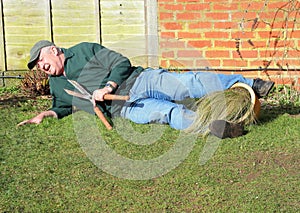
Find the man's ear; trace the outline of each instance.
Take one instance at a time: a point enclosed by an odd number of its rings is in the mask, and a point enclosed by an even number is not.
[[[56,55],[56,57],[59,53],[59,52],[56,46],[51,46],[50,50],[52,54]]]

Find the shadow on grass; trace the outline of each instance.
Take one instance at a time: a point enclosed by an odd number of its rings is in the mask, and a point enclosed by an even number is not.
[[[293,118],[300,118],[300,106],[295,106],[288,104],[290,105],[279,105],[275,106],[269,105],[262,106],[260,113],[260,116],[258,124],[266,123],[271,122],[277,118],[282,115],[287,115]]]
[[[19,104],[19,103],[26,102],[26,101],[35,99],[36,97],[22,95],[22,96],[9,95],[11,96],[6,95],[6,96],[1,97],[0,102],[0,108],[14,107],[15,106]]]
[[[44,110],[42,109],[47,108],[50,106],[48,102],[52,98],[49,96],[36,96],[24,94],[16,95],[8,94],[4,94],[6,95],[1,94],[0,101],[0,109],[11,108],[17,107],[24,110],[24,109],[31,110]]]

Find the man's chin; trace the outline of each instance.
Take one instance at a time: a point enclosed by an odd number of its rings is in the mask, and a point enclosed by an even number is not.
[[[50,72],[52,76],[60,76],[61,75],[60,72],[53,70],[55,71]]]

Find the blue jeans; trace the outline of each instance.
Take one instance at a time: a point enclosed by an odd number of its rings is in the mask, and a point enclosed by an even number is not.
[[[234,84],[238,82],[244,83],[252,87],[253,83],[253,79],[247,79],[240,75],[231,75],[217,74],[210,72],[187,72],[181,73],[169,72],[162,69],[152,70],[154,69],[149,69],[140,74],[130,91],[130,98],[122,108],[121,112],[121,116],[134,122],[142,124],[153,123],[169,124],[173,128],[180,130],[188,128],[193,122],[196,116],[194,112],[186,108],[184,105],[175,103],[174,101],[181,101],[187,98],[199,98],[216,91],[222,91],[228,89]]]

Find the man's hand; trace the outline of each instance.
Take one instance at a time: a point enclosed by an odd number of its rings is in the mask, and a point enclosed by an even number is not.
[[[110,94],[112,91],[112,89],[108,87],[103,87],[105,88],[95,90],[93,93],[93,100],[96,101],[104,101],[104,97],[106,94]]]
[[[40,124],[46,116],[47,117],[52,117],[57,118],[57,114],[53,111],[49,110],[50,111],[46,111],[42,112],[36,116],[28,120],[23,121],[16,125],[19,126],[17,127],[22,126],[26,124]]]
[[[95,108],[96,102],[97,101],[104,101],[104,96],[107,94],[109,94],[113,92],[113,88],[117,88],[118,85],[114,82],[113,81],[109,81],[106,83],[112,86],[105,86],[104,88],[95,90],[93,93],[93,103]]]

